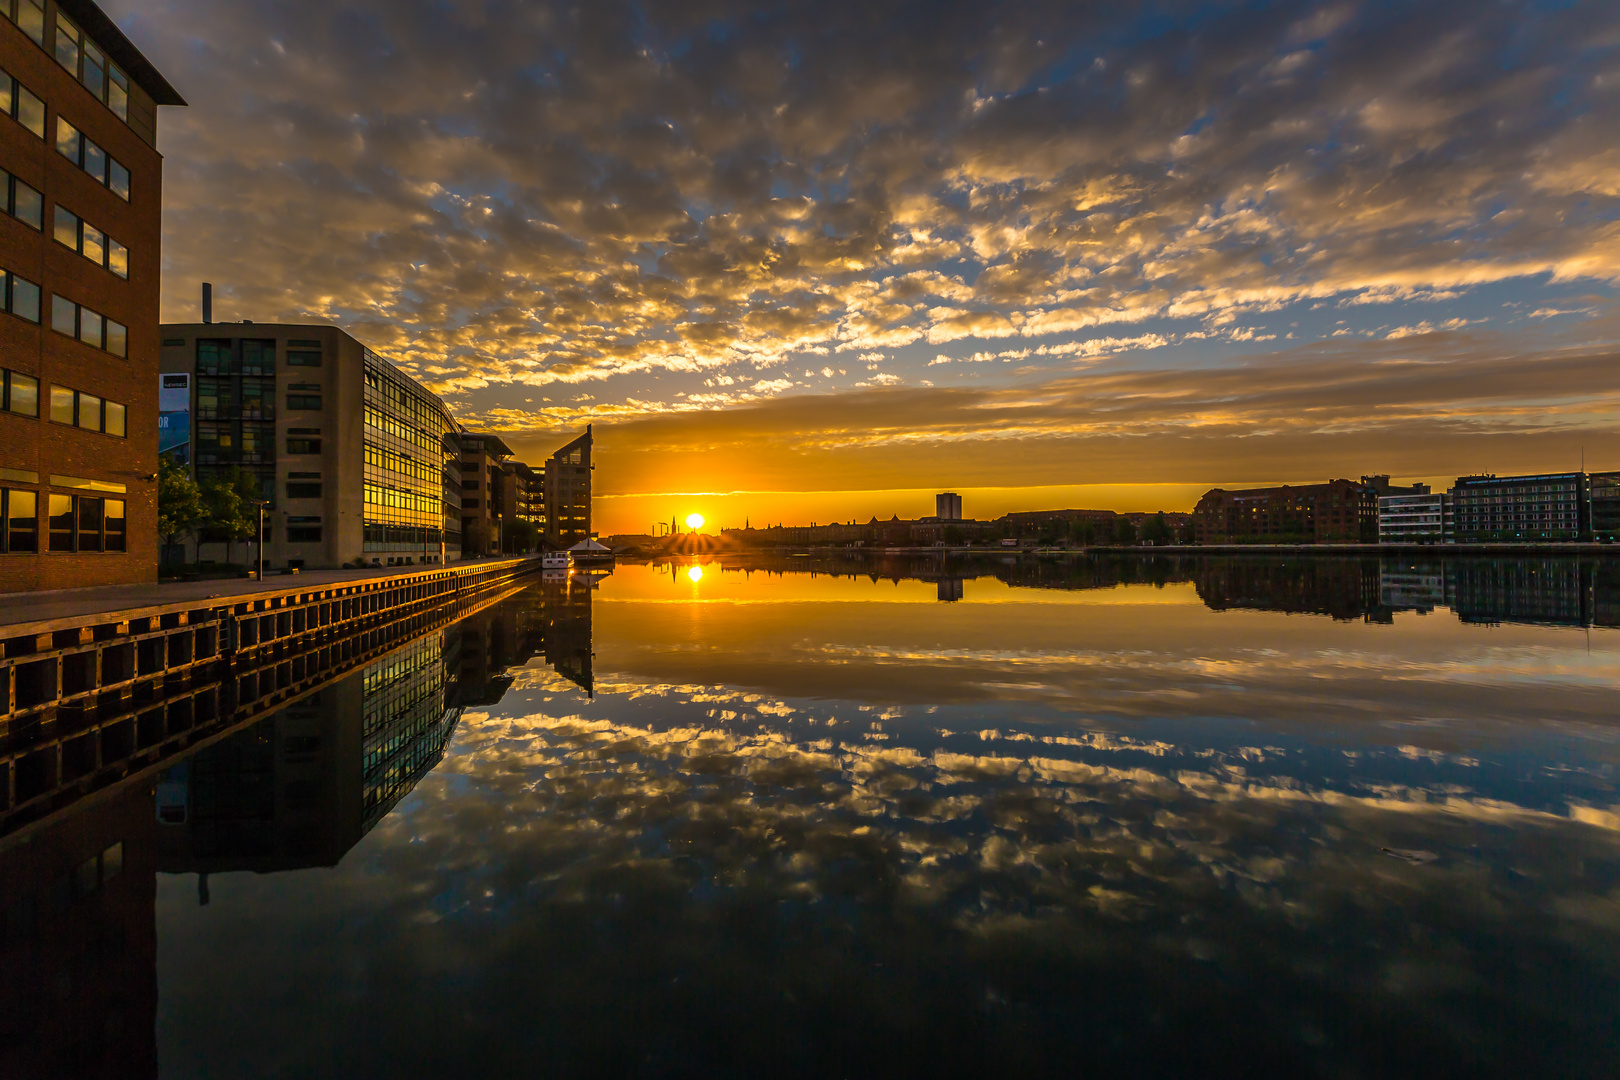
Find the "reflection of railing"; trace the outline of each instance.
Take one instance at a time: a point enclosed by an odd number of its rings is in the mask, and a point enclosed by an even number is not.
[[[505,594],[496,592],[539,566],[533,559],[254,597],[226,607],[202,607],[7,639],[0,663],[0,684],[9,689],[0,723],[0,835],[57,812],[95,791],[148,772],[245,721],[255,719],[411,639],[457,619]]]

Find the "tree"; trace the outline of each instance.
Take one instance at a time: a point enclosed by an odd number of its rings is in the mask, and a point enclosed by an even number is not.
[[[222,537],[227,546],[227,563],[234,562],[234,543],[253,538],[257,528],[258,516],[258,487],[252,476],[233,468],[227,475],[214,478],[203,484],[200,491],[203,510],[203,525],[209,530]]]
[[[200,489],[186,468],[166,458],[161,461],[159,476],[159,499],[158,532],[169,548],[194,532],[203,521],[204,511]]]
[[[1172,532],[1164,514],[1160,512],[1145,521],[1141,533],[1141,539],[1155,546],[1165,546],[1170,544],[1173,538]]]
[[[530,520],[520,518],[503,521],[502,528],[503,550],[509,554],[520,554],[532,551],[539,539],[539,529],[536,523]]]
[[[1116,521],[1116,537],[1117,543],[1123,546],[1135,545],[1137,537],[1136,525],[1127,518],[1121,517]]]

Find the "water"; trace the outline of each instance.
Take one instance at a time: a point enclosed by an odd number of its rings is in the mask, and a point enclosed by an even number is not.
[[[1184,559],[963,564],[778,561],[623,567],[601,582],[539,583],[183,760],[157,780],[83,806],[0,853],[0,894],[8,904],[0,1075],[205,1077],[1139,1075],[1592,1077],[1620,1072],[1620,794],[1616,793],[1620,580],[1613,564],[1570,560]]]

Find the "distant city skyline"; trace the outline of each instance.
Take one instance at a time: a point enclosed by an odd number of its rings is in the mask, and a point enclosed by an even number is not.
[[[599,532],[629,531],[696,510],[718,525],[751,516],[814,520],[858,491],[872,513],[907,513],[898,494],[957,488],[989,513],[1049,502],[1019,492],[1060,487],[1078,493],[1161,485],[1105,503],[1121,509],[1186,509],[1207,487],[1306,482],[1376,472],[1441,484],[1469,471],[1531,472],[1620,463],[1616,282],[1620,277],[1620,103],[1611,87],[1620,13],[1612,4],[1238,4],[1173,12],[1130,5],[932,5],[929,18],[838,3],[652,8],[448,7],[415,1],[249,6],[115,0],[107,10],[194,103],[165,121],[164,320],[193,321],[199,282],[215,281],[218,319],[332,320],[431,385],[462,420],[533,458],[563,431],[595,422]]]

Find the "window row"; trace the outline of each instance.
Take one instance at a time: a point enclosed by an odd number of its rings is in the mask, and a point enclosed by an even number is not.
[[[322,441],[319,437],[321,433],[319,429],[289,428],[289,433],[286,443],[286,453],[291,454],[321,454]]]
[[[289,391],[287,399],[287,407],[289,411],[306,410],[322,410],[321,384],[295,384],[289,384]]]
[[[290,366],[299,366],[318,367],[322,366],[321,344],[320,340],[298,339],[288,339],[287,343],[286,363]]]
[[[441,409],[418,388],[407,385],[392,375],[392,366],[376,354],[367,349],[364,379],[368,390],[372,391],[390,411],[401,414],[436,439],[452,428]]]
[[[317,472],[289,472],[286,484],[286,494],[289,499],[318,498],[322,497],[321,473]]]
[[[51,328],[59,333],[76,338],[83,343],[121,357],[127,357],[128,337],[127,327],[88,308],[59,295],[53,295]]]
[[[127,545],[126,501],[119,499],[51,493],[47,497],[48,551],[60,553],[87,552],[125,552]],[[0,488],[0,545],[5,553],[36,553],[40,552],[39,494],[33,491]]]
[[[364,408],[364,424],[416,445],[425,450],[436,453],[442,453],[442,444],[440,440],[397,419],[368,404]]]
[[[227,339],[200,339],[196,341],[196,372],[201,375],[217,376],[238,375],[275,376],[275,340],[251,339],[234,340]],[[179,339],[181,345],[185,339]]]
[[[130,175],[129,170],[59,114],[57,118],[55,143],[57,151],[126,202],[130,197]]]
[[[43,229],[43,197],[41,193],[6,171],[0,169],[0,210],[36,230]]]
[[[364,502],[368,504],[432,514],[440,513],[443,505],[442,498],[403,490],[385,487],[367,482],[364,486]]]
[[[7,72],[0,70],[0,110],[12,118],[37,137],[44,138],[46,128],[44,103],[39,97],[31,92]]]
[[[321,520],[320,516],[287,516],[287,543],[319,543],[322,539]]]
[[[128,76],[75,24],[58,10],[56,19],[55,58],[121,120],[128,122],[129,88]]]
[[[129,273],[129,252],[125,246],[58,204],[54,209],[53,235],[56,241],[118,276],[127,280]]]
[[[50,390],[50,420],[56,423],[76,426],[83,429],[121,437],[126,436],[126,408],[123,404],[110,401],[97,396],[53,385]]]

